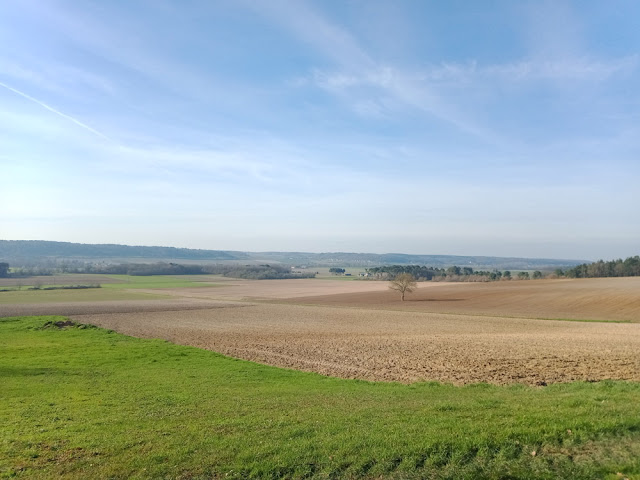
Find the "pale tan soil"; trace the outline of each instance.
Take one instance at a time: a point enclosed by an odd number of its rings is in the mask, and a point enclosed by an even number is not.
[[[416,292],[406,295],[406,302],[401,302],[398,293],[394,291],[346,293],[338,295],[301,297],[294,299],[296,303],[382,309],[396,309],[425,312],[527,317],[534,318],[616,320],[640,322],[640,276],[627,278],[536,280],[481,283],[419,283]],[[430,288],[436,284],[440,288]]]
[[[388,290],[388,282],[347,280],[315,279],[256,280],[229,279],[222,277],[209,277],[209,281],[223,284],[215,287],[206,287],[163,289],[161,293],[183,297],[214,299],[231,299],[235,300],[252,299],[278,299],[341,294],[346,293],[379,292]],[[444,284],[428,284],[436,287]]]
[[[160,299],[81,302],[62,302],[19,304],[0,304],[0,318],[4,317],[38,315],[59,315],[68,316],[73,315],[111,313],[171,312],[177,312],[191,310],[217,308],[221,305],[228,306],[230,302],[211,300],[189,299],[167,299],[159,298]]]
[[[348,378],[409,382],[435,380],[461,384],[478,382],[535,384],[581,380],[622,379],[640,381],[640,325],[572,322],[546,320],[516,319],[327,307],[239,303],[214,309],[128,314],[73,315],[73,320],[97,325],[131,335],[149,338],[163,338],[174,342],[213,350],[231,356],[268,364]]]

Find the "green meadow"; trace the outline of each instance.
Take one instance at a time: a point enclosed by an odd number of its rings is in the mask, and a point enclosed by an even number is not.
[[[208,282],[206,276],[200,280],[193,276],[165,275],[142,276],[120,275],[109,275],[109,278],[118,280],[118,283],[105,283],[101,288],[112,289],[145,289],[168,288],[201,287],[207,287],[218,286],[216,283]]]
[[[31,304],[55,302],[83,302],[106,301],[129,300],[147,300],[168,297],[160,292],[156,293],[137,292],[124,289],[90,288],[92,289],[74,290],[21,290],[0,292],[0,305],[5,304]]]
[[[0,304],[67,302],[82,302],[124,300],[138,300],[153,299],[165,297],[160,289],[195,287],[211,287],[224,286],[210,281],[210,277],[205,277],[160,275],[155,276],[103,275],[95,275],[95,283],[100,288],[74,289],[64,289],[60,287],[76,284],[74,277],[70,276],[59,275],[52,279],[55,283],[42,284],[39,289],[32,290],[30,285],[11,285],[2,287],[10,291],[0,291]],[[135,290],[150,289],[159,290],[155,293],[139,292]],[[117,281],[113,283],[100,283],[105,279]],[[44,290],[55,286],[60,289]],[[85,275],[87,279],[93,276]]]
[[[640,478],[640,384],[627,382],[555,384],[547,387],[472,385],[463,387],[434,383],[408,385],[336,379],[228,358],[215,353],[158,340],[137,339],[94,327],[52,325],[64,317],[16,317],[0,319],[0,478],[155,478],[180,479],[243,478],[368,478],[414,479],[423,478],[592,478],[605,479]]]

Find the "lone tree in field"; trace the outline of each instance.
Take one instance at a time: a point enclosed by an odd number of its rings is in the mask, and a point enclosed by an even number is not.
[[[412,293],[414,288],[417,286],[416,280],[412,274],[406,273],[399,274],[392,280],[390,282],[389,288],[396,291],[400,292],[401,296],[401,300],[404,301],[405,297],[405,293]]]

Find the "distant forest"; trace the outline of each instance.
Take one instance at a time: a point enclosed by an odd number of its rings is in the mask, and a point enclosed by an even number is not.
[[[204,267],[212,270],[212,273],[222,274],[227,277],[238,278],[261,280],[268,279],[284,279],[307,278],[314,278],[316,273],[308,273],[292,272],[290,268],[276,265],[270,265],[250,265],[242,266],[238,265],[232,266],[220,266]]]
[[[508,280],[515,278],[526,280],[532,278],[536,279],[545,277],[541,271],[537,270],[531,274],[527,271],[521,271],[513,274],[510,270],[501,271],[497,270],[488,271],[486,270],[475,270],[470,267],[464,267],[452,266],[445,269],[436,267],[415,265],[391,265],[389,266],[375,267],[366,269],[367,274],[373,278],[382,280],[391,279],[402,273],[409,273],[419,281],[441,281],[464,282],[485,282],[501,280]]]
[[[610,277],[617,277],[640,276],[640,256],[633,256],[624,260],[620,259],[606,262],[602,260],[589,264],[582,264],[575,267],[559,273],[569,278],[587,278]]]
[[[508,270],[502,271],[494,270],[490,271],[482,270],[475,270],[470,267],[462,267],[454,266],[447,268],[443,268],[415,265],[393,265],[369,268],[365,271],[371,276],[378,279],[386,279],[393,278],[401,273],[408,273],[414,276],[417,280],[426,281],[462,281],[481,282],[503,280],[509,280],[513,278],[524,280],[532,279],[565,277],[570,278],[624,277],[633,276],[640,276],[640,256],[634,256],[624,260],[620,259],[607,262],[601,260],[588,264],[582,264],[567,270],[557,269],[552,273],[546,274],[536,269],[531,275],[528,271],[521,271],[514,274]]]
[[[189,265],[161,262],[155,263],[91,264],[77,261],[62,263],[54,268],[37,266],[12,269],[11,277],[41,275],[51,275],[61,273],[123,275],[142,276],[165,275],[199,275],[216,274],[234,278],[255,279],[280,279],[311,278],[315,277],[315,273],[308,273],[292,272],[291,268],[278,265]],[[0,276],[9,276],[8,271],[9,263],[0,263]]]

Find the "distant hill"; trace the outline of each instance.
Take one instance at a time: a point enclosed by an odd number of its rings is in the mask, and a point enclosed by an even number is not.
[[[158,261],[218,263],[278,263],[300,266],[316,266],[367,267],[396,264],[401,265],[419,264],[436,267],[469,266],[479,269],[508,269],[519,270],[550,269],[570,267],[585,263],[585,260],[516,258],[507,257],[433,255],[416,255],[396,253],[381,254],[337,252],[330,253],[282,252],[248,252],[181,248],[154,246],[134,246],[111,244],[86,244],[65,242],[24,240],[0,240],[0,260],[15,265],[72,260],[93,262],[102,261],[118,262],[137,261]]]
[[[544,270],[576,266],[584,262],[579,260],[561,259],[540,259],[509,257],[434,255],[418,255],[395,253],[380,254],[336,252],[332,253],[275,252],[263,252],[259,253],[248,253],[249,257],[258,258],[264,262],[277,262],[300,265],[367,267],[396,264],[401,265],[425,265],[442,268],[452,266],[470,266],[476,269],[483,269]]]
[[[194,260],[207,261],[238,260],[247,259],[246,255],[240,252],[231,252],[216,250],[207,250],[153,246],[132,246],[112,244],[86,244],[65,242],[45,241],[0,240],[0,258],[10,262],[11,260],[44,258],[55,259],[133,259],[174,260]]]

